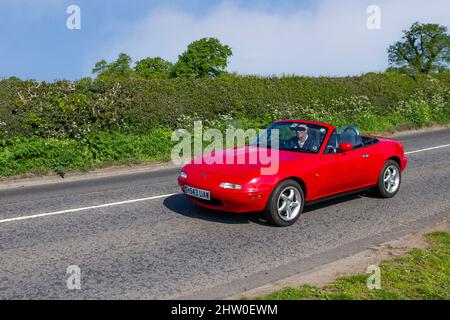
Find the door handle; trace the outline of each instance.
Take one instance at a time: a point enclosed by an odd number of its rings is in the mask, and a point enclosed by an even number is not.
[[[369,154],[365,154],[361,157],[365,158],[369,158],[371,156]]]

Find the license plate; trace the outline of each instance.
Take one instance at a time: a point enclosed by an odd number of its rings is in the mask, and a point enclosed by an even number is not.
[[[210,196],[210,191],[194,188],[189,186],[185,186],[184,189],[185,194],[186,194],[193,197],[209,201],[211,199]]]

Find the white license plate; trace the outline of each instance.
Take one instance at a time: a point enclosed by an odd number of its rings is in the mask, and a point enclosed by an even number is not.
[[[185,186],[184,189],[185,194],[186,194],[193,197],[209,201],[211,199],[210,195],[210,191],[194,188],[189,186]]]

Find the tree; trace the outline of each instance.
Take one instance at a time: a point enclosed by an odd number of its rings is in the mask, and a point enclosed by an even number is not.
[[[94,69],[92,71],[93,74],[101,74],[105,72],[108,66],[108,64],[106,60],[102,60],[98,62],[95,65]]]
[[[168,78],[170,75],[171,70],[174,65],[170,62],[165,60],[159,57],[153,58],[150,57],[136,62],[135,71],[137,75],[145,79]]]
[[[401,71],[406,71],[412,74],[420,73],[427,74],[440,71],[447,69],[450,62],[450,55],[449,51],[450,37],[447,33],[447,27],[436,24],[422,24],[416,21],[409,30],[405,30],[402,39],[389,47],[388,51],[389,57],[389,64],[394,68]]]
[[[109,64],[106,60],[102,60],[97,62],[93,70],[92,69],[93,74],[97,74],[101,78],[106,78],[104,77],[113,78],[128,78],[132,77],[134,72],[130,65],[131,65],[132,61],[131,57],[124,53],[120,53],[117,60]]]
[[[13,82],[19,81],[23,81],[18,77],[16,76],[12,76],[7,79],[5,80],[10,81],[15,81]]]
[[[131,57],[124,53],[120,53],[118,59],[114,62],[110,64],[110,71],[114,74],[120,76],[128,77],[132,75],[133,71],[130,65],[131,65],[132,61]]]
[[[222,43],[216,38],[202,38],[202,39],[195,41],[188,46],[187,51],[180,55],[178,61],[174,66],[172,70],[172,76],[177,77],[197,78],[210,76],[211,77],[216,77],[224,73],[226,68],[228,65],[228,58],[233,55],[232,50],[229,46],[220,44]]]

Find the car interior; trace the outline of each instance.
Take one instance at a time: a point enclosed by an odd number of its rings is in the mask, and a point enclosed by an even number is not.
[[[328,142],[327,147],[325,153],[339,153],[339,144],[347,142],[353,145],[353,149],[356,149],[372,145],[378,142],[378,139],[372,137],[362,136],[358,128],[354,126],[346,126],[348,127],[341,128],[336,130],[332,133]]]

